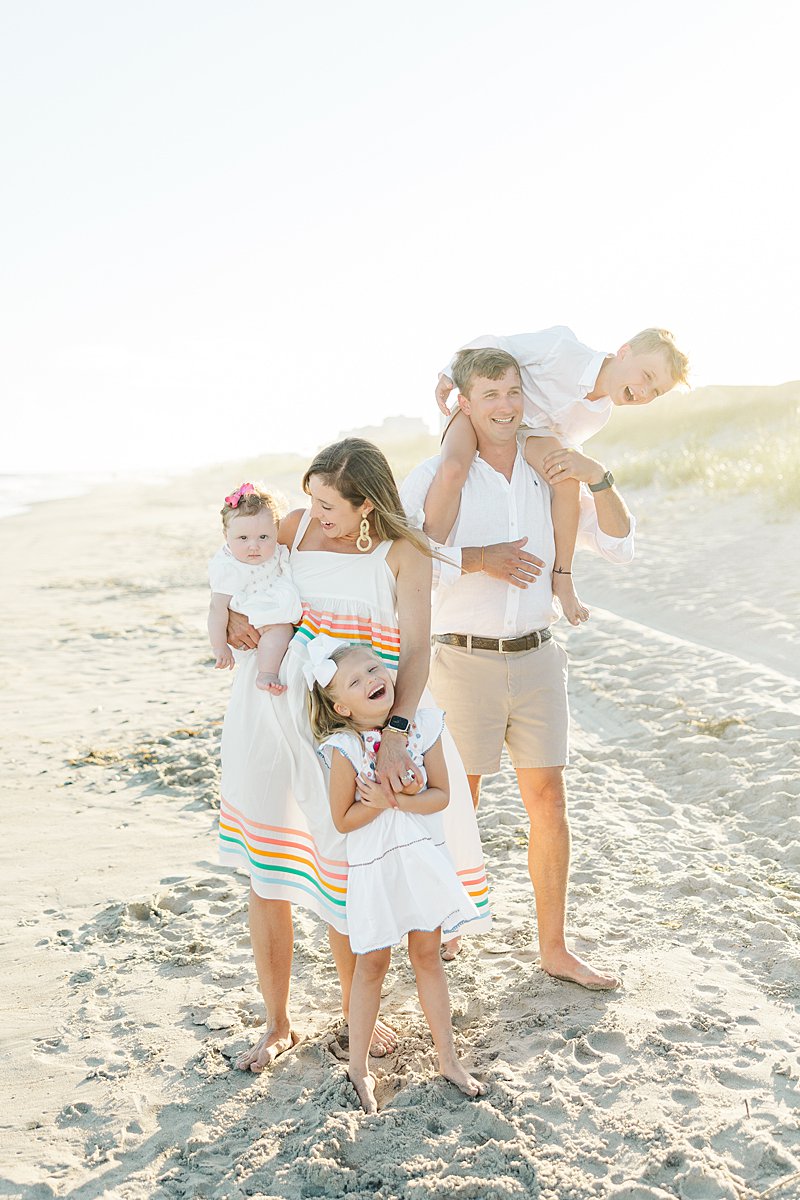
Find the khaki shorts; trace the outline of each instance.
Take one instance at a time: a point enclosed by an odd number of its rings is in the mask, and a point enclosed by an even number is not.
[[[445,710],[447,726],[455,741],[468,775],[490,774],[499,770],[502,748],[506,743],[514,768],[519,769],[565,766],[568,760],[567,655],[561,646],[551,639],[538,649],[514,653],[505,653],[489,650],[471,650],[434,641],[430,674],[430,688],[438,706]]]

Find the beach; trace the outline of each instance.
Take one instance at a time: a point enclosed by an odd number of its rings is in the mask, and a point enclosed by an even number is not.
[[[381,1113],[365,1117],[345,1076],[346,1048],[324,926],[309,914],[296,913],[292,1006],[301,1043],[260,1077],[232,1070],[231,1058],[255,1039],[263,1015],[247,935],[247,886],[242,876],[215,863],[219,735],[231,677],[213,670],[206,634],[206,562],[218,545],[220,498],[257,468],[251,463],[207,468],[168,483],[106,485],[81,496],[48,501],[0,521],[0,545],[14,577],[2,594],[3,887],[2,1196],[25,1198],[266,1198],[343,1197],[580,1200],[743,1200],[800,1195],[800,954],[797,919],[800,902],[800,750],[799,513],[775,510],[755,492],[714,494],[694,482],[672,488],[654,479],[623,490],[638,519],[638,558],[624,569],[581,555],[578,574],[592,620],[579,631],[556,627],[571,656],[572,761],[567,774],[573,834],[569,937],[580,953],[622,975],[620,991],[596,994],[547,977],[536,967],[535,920],[526,864],[527,831],[510,764],[486,782],[478,816],[492,889],[493,931],[470,941],[448,970],[457,1046],[488,1092],[471,1102],[434,1074],[434,1057],[405,952],[397,949],[384,994],[384,1014],[401,1036],[397,1053],[374,1063]],[[286,458],[257,472],[298,504],[302,461]]]

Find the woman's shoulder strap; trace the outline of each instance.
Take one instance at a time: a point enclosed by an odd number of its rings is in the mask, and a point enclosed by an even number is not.
[[[299,544],[307,529],[311,518],[311,510],[308,508],[303,510],[299,510],[299,516],[295,530],[291,542],[290,549],[294,551]],[[296,517],[294,512],[288,515],[292,518]]]

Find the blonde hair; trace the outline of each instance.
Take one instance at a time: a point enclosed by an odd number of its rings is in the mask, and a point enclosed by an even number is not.
[[[346,438],[325,448],[318,453],[302,479],[303,490],[309,495],[309,481],[312,476],[319,476],[325,485],[334,489],[356,509],[368,499],[374,508],[370,514],[378,539],[394,541],[400,539],[410,542],[414,547],[429,558],[435,557],[424,535],[410,526],[399,497],[397,486],[389,464],[381,450],[371,442],[357,438]]]
[[[360,733],[351,719],[343,716],[335,711],[333,691],[336,674],[330,683],[324,687],[317,680],[308,694],[308,709],[311,727],[316,741],[322,741],[336,731],[345,729]],[[346,643],[332,652],[330,658],[338,666],[351,652],[368,647],[350,643]]]
[[[688,385],[689,361],[688,356],[678,349],[675,343],[673,334],[667,330],[653,327],[645,329],[634,336],[627,343],[636,354],[661,353],[666,360],[674,384]]]
[[[519,374],[519,365],[512,355],[504,351],[490,348],[482,349],[467,349],[459,351],[454,360],[453,367],[453,380],[461,394],[468,398],[470,387],[475,379],[482,378],[493,380],[501,379],[511,367]]]
[[[266,509],[270,512],[277,528],[280,523],[281,516],[285,514],[286,507],[284,499],[276,494],[266,491],[260,484],[256,484],[253,491],[240,496],[237,505],[233,506],[226,502],[220,511],[223,527],[226,531],[233,517],[240,516],[254,516]]]

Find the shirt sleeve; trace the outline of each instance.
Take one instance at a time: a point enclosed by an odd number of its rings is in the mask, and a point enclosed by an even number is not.
[[[422,530],[424,519],[424,504],[440,460],[436,458],[425,461],[413,470],[403,482],[399,490],[400,499],[410,525],[414,528]],[[450,586],[461,577],[461,549],[431,541],[431,547],[439,557],[433,559],[433,589],[442,586]]]
[[[630,514],[630,531],[624,538],[613,537],[600,529],[592,494],[581,487],[579,524],[576,547],[582,549],[587,549],[616,564],[627,564],[633,560],[635,551],[635,517]]]
[[[575,336],[569,328],[564,326],[557,326],[545,330],[511,335],[498,335],[492,334],[480,335],[459,348],[459,350],[492,348],[502,350],[512,355],[521,366],[530,369],[547,361],[561,342],[568,341],[576,342]],[[456,355],[441,372],[452,379],[453,363]]]
[[[240,589],[240,579],[236,562],[222,547],[209,562],[209,583],[212,592],[233,596]]]

